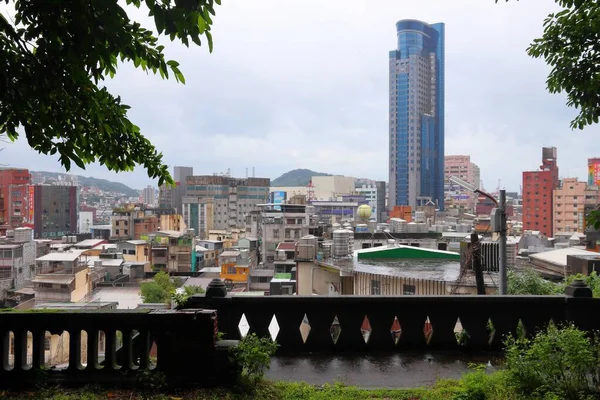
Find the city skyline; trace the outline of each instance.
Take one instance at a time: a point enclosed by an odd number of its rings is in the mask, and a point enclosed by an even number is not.
[[[291,169],[308,168],[318,171],[387,181],[388,97],[388,77],[386,52],[395,47],[394,22],[403,18],[445,22],[447,31],[446,54],[446,154],[467,154],[479,165],[486,188],[495,187],[499,178],[508,190],[518,190],[522,170],[537,170],[539,147],[555,146],[559,149],[561,176],[587,178],[587,158],[600,156],[600,145],[594,139],[600,132],[598,125],[580,131],[571,131],[568,124],[576,112],[566,107],[564,96],[548,94],[544,85],[549,68],[542,61],[532,59],[525,54],[526,45],[541,34],[543,19],[557,8],[553,2],[530,4],[519,2],[500,3],[466,0],[449,3],[443,1],[381,2],[374,6],[362,1],[331,1],[326,4],[266,1],[258,5],[234,4],[218,9],[214,27],[215,51],[210,55],[205,48],[188,49],[165,40],[168,56],[180,62],[188,84],[179,85],[125,66],[120,69],[116,79],[107,82],[108,87],[132,106],[131,117],[164,154],[168,165],[190,165],[201,175],[231,170],[233,176],[244,177],[246,167],[256,166],[256,175],[274,178]],[[38,155],[22,142],[4,145],[1,163],[14,167],[62,172],[55,158]],[[102,167],[92,166],[85,171],[74,168],[71,173],[119,181],[139,189],[153,183],[141,168],[132,173],[113,174]],[[281,146],[281,139],[293,137],[295,146]],[[144,23],[148,18],[132,10],[132,16]]]

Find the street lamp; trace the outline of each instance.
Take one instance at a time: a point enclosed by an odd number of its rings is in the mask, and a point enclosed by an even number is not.
[[[453,183],[473,192],[483,195],[495,203],[496,207],[492,209],[490,217],[490,225],[491,231],[499,233],[499,258],[500,286],[499,290],[501,295],[506,295],[507,289],[506,246],[507,248],[507,231],[505,207],[506,199],[506,194],[505,190],[499,190],[499,199],[498,201],[491,195],[479,189],[465,181],[454,176],[450,176],[449,180]]]

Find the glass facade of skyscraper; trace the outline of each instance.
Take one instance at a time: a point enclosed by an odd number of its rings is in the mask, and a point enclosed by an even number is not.
[[[442,210],[444,206],[444,46],[445,28],[443,22],[431,25],[415,20],[400,20],[396,25],[398,40],[397,49],[390,52],[389,57],[390,82],[389,97],[389,206],[400,205],[410,205],[414,207],[432,201]]]

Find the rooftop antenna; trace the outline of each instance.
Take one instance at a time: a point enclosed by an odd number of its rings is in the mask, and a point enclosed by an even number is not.
[[[246,167],[246,178],[248,178],[248,167]]]
[[[252,167],[252,176],[254,179],[255,175],[255,167]]]

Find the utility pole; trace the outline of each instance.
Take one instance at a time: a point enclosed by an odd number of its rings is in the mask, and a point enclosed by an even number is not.
[[[507,268],[506,264],[507,242],[507,228],[505,207],[506,199],[506,190],[499,190],[499,204],[498,206],[500,214],[501,222],[499,242],[499,261],[500,283],[500,295],[507,295]]]
[[[486,295],[483,273],[481,263],[481,245],[479,239],[479,235],[474,231],[471,235],[471,244],[472,264],[476,279],[477,295]]]

